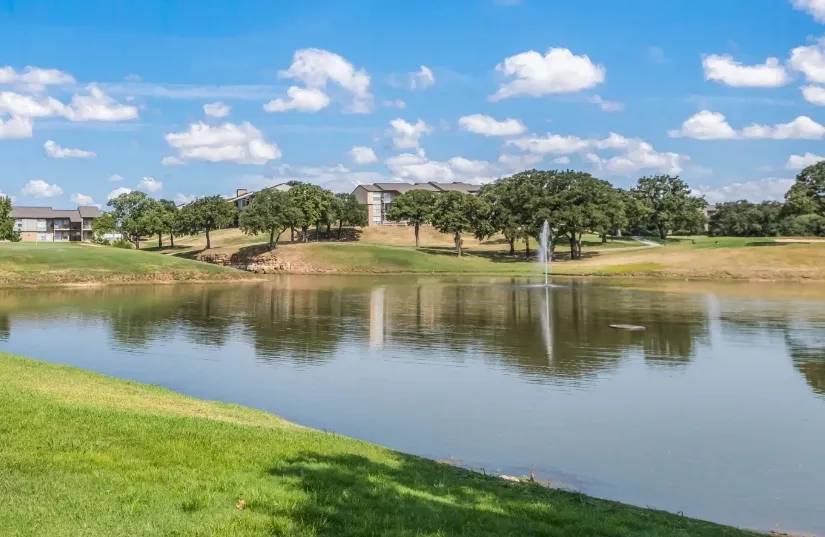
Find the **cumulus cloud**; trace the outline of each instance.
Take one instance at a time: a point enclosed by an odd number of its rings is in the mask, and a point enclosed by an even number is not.
[[[223,118],[227,116],[231,113],[231,109],[230,105],[220,101],[217,102],[204,104],[203,109],[205,115],[215,118]]]
[[[744,65],[740,62],[736,61],[729,55],[714,55],[705,55],[702,62],[705,80],[715,81],[721,84],[733,87],[780,87],[790,82],[790,77],[785,68],[776,57],[768,57],[764,64],[750,65]]]
[[[178,165],[183,165],[186,163],[181,159],[174,156],[166,156],[161,159],[161,164],[165,166]]]
[[[353,171],[342,165],[310,167],[291,166],[286,164],[278,167],[276,174],[271,176],[257,175],[244,177],[244,183],[256,188],[262,188],[279,184],[293,180],[319,185],[335,192],[350,192],[359,185],[385,181],[386,177],[379,172]]]
[[[289,69],[278,72],[281,78],[302,81],[307,88],[314,89],[324,92],[329,84],[339,87],[353,99],[347,110],[356,113],[367,113],[371,111],[373,102],[373,97],[369,91],[371,78],[364,69],[356,69],[351,63],[341,56],[326,50],[316,48],[298,49],[293,56],[293,61]]]
[[[152,177],[143,177],[138,183],[136,189],[142,191],[149,193],[153,193],[159,191],[163,188],[163,183],[157,180]]]
[[[33,129],[31,120],[25,117],[13,116],[6,120],[0,119],[0,139],[19,139],[32,137],[33,133]]]
[[[38,198],[49,198],[61,195],[63,194],[63,189],[56,184],[50,184],[45,181],[40,179],[30,180],[21,190],[22,194]]]
[[[495,68],[507,79],[489,99],[496,101],[522,95],[539,97],[551,94],[575,92],[594,87],[605,81],[605,68],[601,65],[594,64],[587,55],[575,55],[567,48],[550,48],[545,55],[535,51],[524,52],[507,58]]]
[[[668,174],[677,174],[681,172],[683,163],[688,157],[672,152],[660,152],[655,150],[651,144],[640,140],[633,140],[624,153],[613,157],[605,158],[593,153],[589,153],[584,156],[587,161],[595,165],[597,169],[620,175],[628,175],[643,170],[653,170]]]
[[[410,148],[418,148],[420,137],[432,133],[432,128],[423,121],[419,119],[415,124],[411,124],[400,118],[396,118],[390,122],[390,127],[386,132],[393,140],[394,146],[399,149]]]
[[[219,126],[211,126],[200,122],[191,125],[187,131],[167,134],[165,138],[170,147],[178,151],[177,157],[166,157],[162,163],[169,164],[194,160],[202,160],[212,162],[231,162],[245,164],[263,164],[281,157],[281,153],[276,144],[267,142],[261,132],[251,124],[247,122],[240,124],[225,123]]]
[[[101,208],[101,204],[96,203],[91,196],[79,193],[73,193],[70,197],[70,201],[75,204],[79,206],[93,206]]]
[[[373,163],[377,161],[377,157],[372,148],[361,146],[354,146],[348,153],[355,164],[362,165]]]
[[[486,136],[510,136],[522,134],[526,131],[526,127],[520,120],[509,118],[499,121],[489,116],[477,114],[464,116],[459,119],[459,127],[463,130]]]
[[[687,137],[702,140],[713,140],[747,138],[780,139],[820,139],[825,138],[825,127],[806,116],[800,116],[788,123],[769,125],[752,124],[738,131],[728,124],[724,115],[706,110],[702,110],[685,121],[679,130],[671,130],[668,134],[672,137]]]
[[[133,191],[132,189],[124,187],[120,187],[111,191],[107,196],[107,201],[114,199],[123,194],[127,194]]]
[[[800,46],[792,49],[788,63],[789,67],[804,74],[807,80],[814,83],[825,84],[825,38],[819,38],[816,43],[806,46]]]
[[[24,86],[31,91],[42,91],[46,86],[53,85],[72,85],[76,83],[75,79],[69,74],[56,69],[46,69],[30,66],[25,67],[22,71],[17,71],[11,66],[0,67],[0,84],[5,85],[20,85]]]
[[[521,154],[522,155],[502,153],[496,161],[503,172],[516,172],[534,168],[546,157],[542,154],[533,153]]]
[[[554,163],[562,165],[566,165],[570,163],[570,158],[566,156],[562,156],[554,159],[553,160]]]
[[[718,203],[736,201],[744,199],[752,202],[775,201],[784,199],[785,194],[796,181],[791,178],[772,178],[734,183],[720,187],[710,186],[702,186],[692,189],[693,194],[703,196],[710,203]]]
[[[181,193],[177,193],[174,198],[175,205],[185,205],[194,201],[198,198],[194,195],[186,195]]]
[[[401,99],[395,99],[393,100],[385,100],[381,102],[381,106],[391,108],[405,109],[407,106],[406,102]]]
[[[79,149],[63,148],[55,142],[51,140],[47,140],[44,144],[45,155],[50,158],[91,158],[97,156],[95,152]]]
[[[821,106],[825,106],[825,87],[810,85],[800,87],[804,99],[813,104]]]
[[[121,104],[108,96],[95,86],[87,86],[88,95],[75,94],[68,105],[52,97],[43,97],[6,91],[0,91],[0,114],[7,114],[17,118],[62,117],[76,122],[95,121],[118,121],[134,119],[138,117],[138,110],[135,106]]]
[[[807,12],[812,15],[817,22],[825,23],[825,0],[791,0],[792,4],[795,9]]]
[[[684,137],[705,140],[733,139],[738,137],[738,133],[728,124],[724,115],[720,113],[712,112],[708,110],[702,110],[689,118],[683,122],[680,130],[672,130],[668,133],[670,137]]]
[[[498,163],[492,163],[487,161],[470,159],[458,156],[445,161],[437,161],[429,159],[423,150],[419,150],[415,153],[407,153],[396,155],[385,160],[385,164],[392,175],[393,180],[415,182],[426,182],[430,181],[443,182],[461,181],[476,184],[487,184],[502,176],[507,170]]]
[[[6,194],[1,191],[0,192],[0,198],[4,198],[2,197],[8,198],[13,204],[16,200],[16,197],[11,195]]]
[[[330,103],[330,99],[322,90],[315,88],[301,88],[297,86],[290,86],[287,91],[287,98],[278,98],[270,101],[262,106],[266,112],[283,112],[293,110],[301,112],[317,112],[327,107]]]
[[[616,112],[620,111],[624,109],[624,104],[620,102],[614,101],[609,101],[604,99],[598,95],[593,95],[589,100],[593,103],[598,105],[603,111],[610,112]]]
[[[434,85],[435,83],[435,78],[431,69],[426,66],[421,65],[419,70],[410,74],[410,89],[414,91],[417,90],[423,90]]]
[[[108,180],[112,182],[118,182],[123,180],[122,176],[121,176],[117,174],[114,174],[109,176]]]
[[[825,157],[808,152],[803,155],[791,155],[788,159],[786,166],[789,169],[801,169],[819,162],[825,160]]]

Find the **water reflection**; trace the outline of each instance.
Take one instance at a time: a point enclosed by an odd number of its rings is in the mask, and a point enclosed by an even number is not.
[[[750,287],[734,294],[662,292],[570,282],[551,289],[528,286],[518,279],[287,277],[261,283],[233,285],[149,286],[80,290],[0,291],[0,349],[170,387],[195,396],[261,407],[309,426],[325,428],[426,456],[463,459],[477,466],[513,473],[532,468],[542,476],[580,485],[589,493],[726,522],[763,528],[781,527],[824,532],[819,495],[825,487],[825,463],[820,455],[825,436],[825,302],[762,295],[761,287]],[[643,333],[612,330],[614,323],[643,325]]]

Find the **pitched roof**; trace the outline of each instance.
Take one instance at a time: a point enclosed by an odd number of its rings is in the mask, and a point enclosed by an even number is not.
[[[79,206],[78,210],[82,218],[96,218],[100,217],[102,213],[101,210],[96,207],[92,206]]]
[[[382,190],[381,188],[376,185],[370,184],[363,184],[357,186],[356,189],[358,188],[362,188],[367,191],[370,192],[381,192]]]
[[[97,218],[102,214],[96,207],[84,206],[71,210],[56,210],[49,207],[35,207],[17,206],[11,208],[10,217],[15,218],[39,219],[67,218],[72,222],[82,222],[82,218]]]
[[[442,183],[430,182],[431,185],[442,191],[454,191],[466,193],[475,193],[480,192],[481,186],[462,182]]]
[[[404,193],[411,190],[418,190],[437,191],[438,189],[431,184],[427,183],[375,183],[375,186],[384,191]]]

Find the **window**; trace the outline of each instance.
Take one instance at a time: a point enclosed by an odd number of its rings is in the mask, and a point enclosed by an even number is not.
[[[383,197],[383,201],[386,203],[391,201],[392,199],[392,194],[390,193],[384,193]]]
[[[373,205],[372,207],[374,216],[379,215],[380,217],[381,211],[381,206],[379,205]]]
[[[22,230],[23,226],[23,219],[17,218],[15,224],[17,230]]]
[[[376,224],[381,224],[381,216],[373,216],[373,223]]]
[[[46,231],[47,229],[46,219],[38,219],[36,223],[37,228],[36,226],[37,231]]]
[[[37,236],[37,240],[40,241],[48,241],[49,239],[49,235],[46,233],[38,233]]]
[[[381,193],[372,193],[372,201],[375,202],[380,202],[382,198],[382,197]]]

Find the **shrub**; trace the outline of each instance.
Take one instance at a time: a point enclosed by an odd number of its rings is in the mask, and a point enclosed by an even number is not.
[[[134,247],[133,243],[125,239],[122,238],[112,242],[111,245],[112,246],[116,248],[131,249],[135,248]]]

